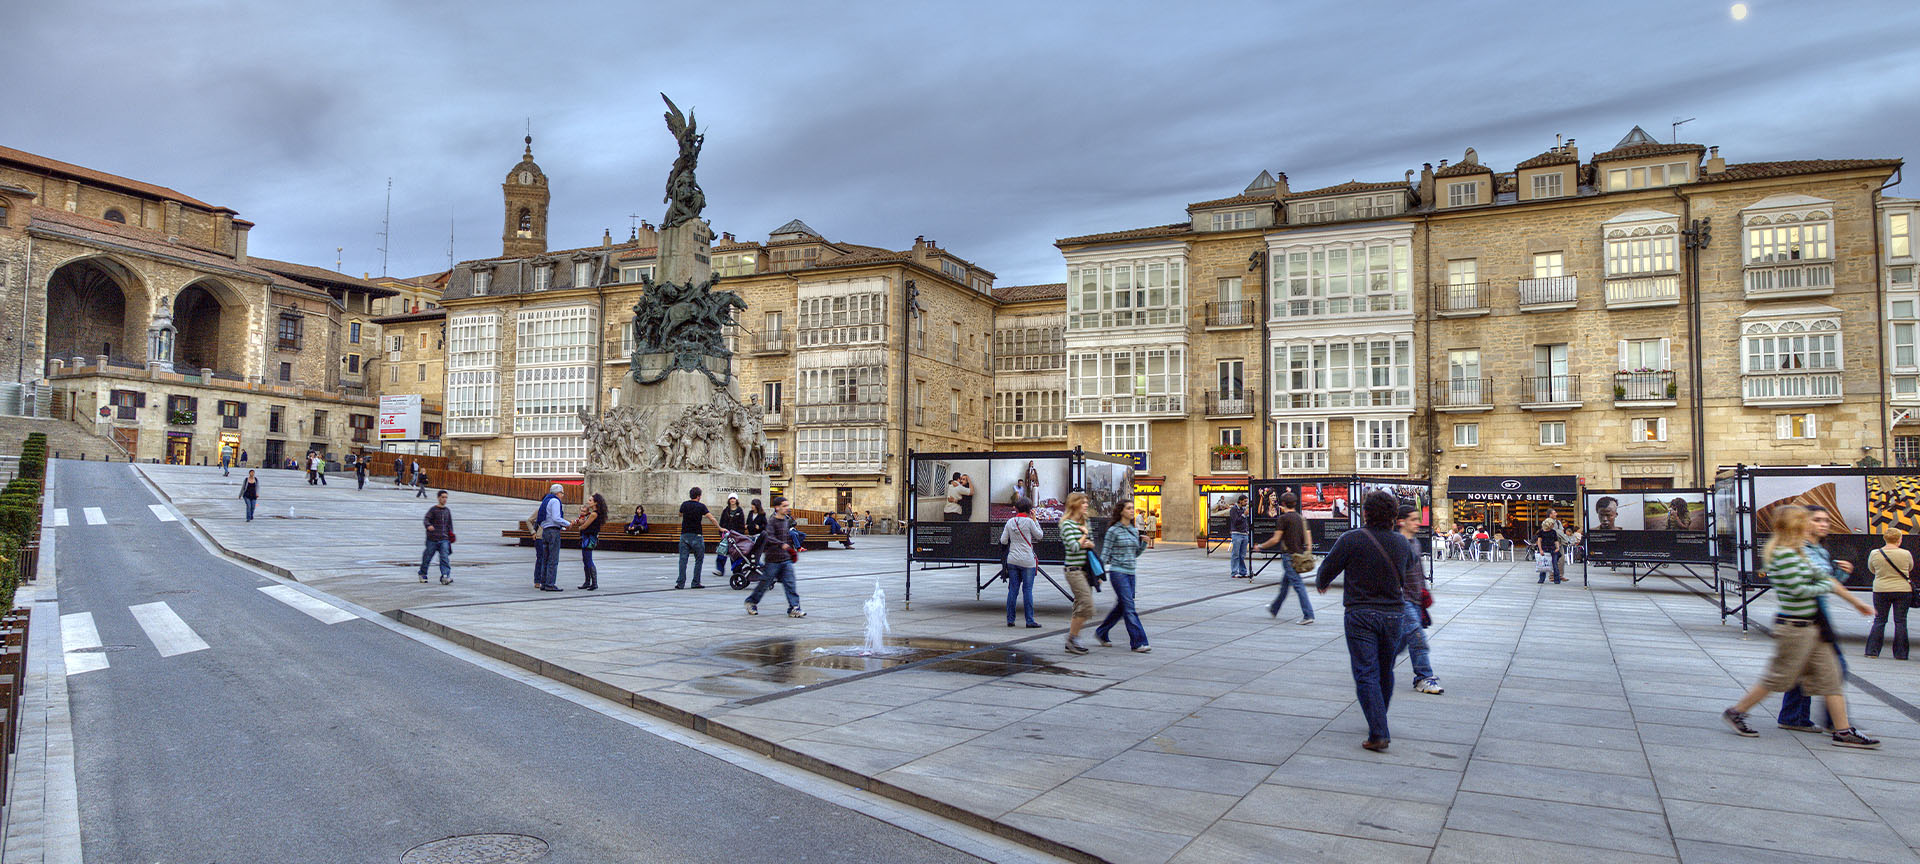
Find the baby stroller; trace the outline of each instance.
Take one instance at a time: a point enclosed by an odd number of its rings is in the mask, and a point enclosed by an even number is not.
[[[756,538],[747,534],[723,528],[721,541],[719,545],[719,554],[732,556],[736,565],[729,577],[729,586],[735,590],[743,590],[760,579],[762,567],[759,557],[755,552]]]

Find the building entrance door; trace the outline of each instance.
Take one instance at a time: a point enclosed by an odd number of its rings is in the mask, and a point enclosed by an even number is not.
[[[1622,490],[1663,490],[1673,488],[1673,479],[1668,477],[1641,477],[1637,478],[1622,478],[1621,485]]]
[[[848,513],[852,511],[852,503],[853,491],[851,487],[835,487],[835,494],[834,513]]]
[[[168,433],[165,461],[169,464],[185,465],[190,464],[191,446],[191,435],[183,433]]]

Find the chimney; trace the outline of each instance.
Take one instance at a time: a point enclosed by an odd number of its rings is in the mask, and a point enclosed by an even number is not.
[[[1421,171],[1417,195],[1419,205],[1430,205],[1434,202],[1435,186],[1434,167],[1432,163],[1424,163]]]
[[[602,248],[610,247],[612,243],[610,229],[603,229]]]
[[[1560,133],[1556,133],[1556,144],[1551,152],[1558,153],[1564,145],[1563,135]]]
[[[1576,139],[1570,137],[1566,140],[1564,150],[1575,158],[1576,162],[1579,158],[1579,153],[1576,146]]]
[[[1283,172],[1277,172],[1275,192],[1276,198],[1283,198],[1290,194],[1290,190],[1287,175]]]
[[[1710,154],[1705,167],[1706,174],[1719,174],[1725,172],[1726,168],[1726,162],[1720,154],[1718,146],[1716,145],[1710,147]]]
[[[243,265],[248,264],[248,243],[250,224],[243,224],[237,219],[233,225],[233,247],[235,263]]]

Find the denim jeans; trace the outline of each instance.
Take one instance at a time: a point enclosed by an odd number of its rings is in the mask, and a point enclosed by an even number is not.
[[[681,533],[678,547],[678,565],[676,587],[683,587],[686,583],[687,565],[689,556],[693,557],[692,584],[697,587],[701,585],[702,571],[706,552],[703,535],[696,533]]]
[[[1416,685],[1419,681],[1435,677],[1430,660],[1430,650],[1424,629],[1420,625],[1420,607],[1409,600],[1406,604],[1406,646]]]
[[[760,580],[745,602],[757,605],[777,581],[782,586],[788,603],[789,611],[799,608],[800,600],[792,562],[768,562],[764,563]]]
[[[246,521],[252,521],[254,517],[255,507],[256,509],[257,499],[251,498],[244,498],[246,514]]]
[[[1387,717],[1393,686],[1393,667],[1400,647],[1405,637],[1406,620],[1404,611],[1367,607],[1348,607],[1345,612],[1344,630],[1358,702],[1367,720],[1370,739],[1390,739]]]
[[[1006,620],[1011,626],[1015,621],[1016,602],[1024,596],[1025,619],[1028,624],[1034,623],[1033,610],[1033,588],[1038,568],[1007,564],[1005,567],[1008,584],[1008,591],[1006,605]]]
[[[542,528],[536,560],[536,584],[551,586],[556,584],[558,561],[562,543],[561,528],[557,527]]]
[[[1289,589],[1293,590],[1298,597],[1303,619],[1311,621],[1314,617],[1314,611],[1302,578],[1293,565],[1289,555],[1283,553],[1278,559],[1283,567],[1283,580],[1276,598],[1269,605],[1270,615],[1277,615],[1287,599]]]
[[[1148,645],[1148,639],[1137,612],[1135,600],[1136,574],[1113,570],[1109,570],[1107,575],[1113,589],[1115,603],[1101,625],[1096,628],[1095,636],[1105,642],[1116,622],[1122,622],[1127,630],[1131,649]]]
[[[1231,550],[1230,555],[1230,576],[1237,577],[1244,577],[1249,575],[1248,557],[1249,535],[1245,533],[1230,533]]]
[[[1907,628],[1908,611],[1913,596],[1911,592],[1873,592],[1875,615],[1864,652],[1869,656],[1878,656],[1882,651],[1886,626],[1891,616],[1894,624],[1893,657],[1899,660],[1909,660],[1909,642]]]
[[[593,558],[593,552],[597,542],[597,534],[590,543],[587,537],[582,537],[581,552],[583,568],[584,584],[591,585],[597,584],[597,570]]]
[[[436,540],[426,539],[418,574],[424,577],[427,573],[429,564],[437,553],[439,560],[439,567],[440,575],[444,578],[450,576],[450,563],[451,543],[446,540]]]

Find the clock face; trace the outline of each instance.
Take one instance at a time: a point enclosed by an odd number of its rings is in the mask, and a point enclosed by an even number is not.
[[[533,181],[533,176],[531,172],[522,170],[519,176],[519,183],[522,185],[531,185]]]

